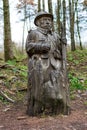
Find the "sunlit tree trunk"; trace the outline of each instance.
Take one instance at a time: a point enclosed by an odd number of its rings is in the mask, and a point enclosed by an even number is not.
[[[80,47],[81,51],[83,49],[82,44],[80,33],[79,27],[78,14],[77,6],[78,4],[78,0],[76,0],[75,5],[76,18],[77,28],[78,38],[79,36]]]
[[[41,0],[38,0],[38,12],[41,11]]]
[[[71,42],[71,51],[75,51],[75,45],[74,32],[74,1],[72,0],[73,1],[69,0],[69,8],[70,22],[70,28]]]
[[[11,33],[10,22],[10,18],[9,5],[9,1],[7,0],[3,0],[3,5],[4,19],[4,53],[5,61],[7,61],[13,59],[13,53],[12,46]]]

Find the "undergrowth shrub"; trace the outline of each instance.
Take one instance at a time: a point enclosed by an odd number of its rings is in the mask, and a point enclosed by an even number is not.
[[[70,84],[70,90],[81,90],[86,89],[84,87],[77,77],[76,77],[71,74],[68,75],[68,76]]]

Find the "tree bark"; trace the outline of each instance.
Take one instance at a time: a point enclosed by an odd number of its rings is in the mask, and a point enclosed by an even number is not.
[[[42,0],[42,3],[43,11],[45,11],[45,2],[46,1]]]
[[[72,3],[71,0],[69,0],[69,8],[70,22],[70,28],[71,42],[71,51],[75,51],[76,47],[75,49],[75,45],[74,32],[74,1],[72,0]]]
[[[41,0],[38,0],[38,12],[41,11]]]
[[[48,10],[52,15],[53,13],[52,2],[52,0],[48,0]]]
[[[11,33],[10,22],[10,18],[9,5],[9,1],[7,0],[3,0],[3,4],[4,18],[4,53],[5,61],[12,60],[14,56],[13,55],[13,50],[12,46]]]
[[[59,35],[61,31],[61,27],[60,16],[61,4],[61,0],[57,0],[57,19],[58,31]]]
[[[75,5],[76,18],[77,20],[76,19],[77,27],[77,31],[79,39],[80,45],[80,49],[82,50],[83,49],[82,44],[80,33],[79,27],[78,14],[77,6],[78,4],[78,0],[76,0]]]
[[[64,31],[64,35],[66,39],[66,2],[67,1],[63,0],[63,21]]]
[[[52,4],[52,0],[48,0],[48,9],[49,13],[53,14],[53,9]],[[53,23],[53,28],[52,28],[54,31],[54,25]]]

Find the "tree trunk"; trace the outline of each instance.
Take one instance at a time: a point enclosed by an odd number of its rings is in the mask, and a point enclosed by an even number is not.
[[[52,0],[48,0],[48,10],[52,15],[53,13],[52,2]]]
[[[63,0],[63,21],[64,33],[65,39],[66,37],[66,2],[67,1]]]
[[[53,0],[48,0],[48,9],[49,13],[53,14],[52,1]],[[54,25],[53,23],[53,28],[52,28],[54,31]]]
[[[7,61],[13,59],[14,56],[13,55],[12,45],[11,34],[10,22],[10,18],[9,7],[9,1],[7,0],[3,0],[3,4],[4,18],[4,53],[5,61]]]
[[[22,53],[24,50],[24,40],[25,28],[26,16],[26,2],[24,5],[24,21],[22,22],[24,22],[23,26],[23,30],[22,41]],[[29,19],[30,21],[30,16]]]
[[[78,0],[76,0],[75,5],[76,18],[77,20],[76,19],[77,27],[77,31],[79,39],[80,45],[80,49],[82,50],[83,49],[81,39],[79,27],[78,14],[77,6],[78,4]]]
[[[38,12],[41,11],[41,0],[38,0]]]
[[[45,2],[46,1],[42,0],[42,3],[43,11],[45,11]]]
[[[59,35],[61,31],[61,27],[60,16],[61,4],[61,0],[57,0],[57,19],[58,31]]]
[[[71,42],[71,51],[75,51],[75,46],[74,33],[74,1],[72,0],[72,3],[71,0],[69,0],[69,8],[70,22],[70,28]]]

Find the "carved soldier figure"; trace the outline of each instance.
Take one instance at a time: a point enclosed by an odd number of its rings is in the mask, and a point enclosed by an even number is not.
[[[69,96],[68,89],[66,81],[67,80],[66,76],[63,72],[63,54],[62,49],[63,43],[65,47],[66,46],[66,42],[60,38],[60,36],[56,33],[52,31],[53,19],[53,15],[49,13],[45,12],[39,12],[36,16],[34,22],[37,27],[37,29],[28,31],[28,34],[26,42],[26,51],[28,55],[28,102],[27,113],[30,115],[37,115],[43,112],[45,113],[52,114],[57,114],[61,113],[64,114],[68,114],[69,102]]]

